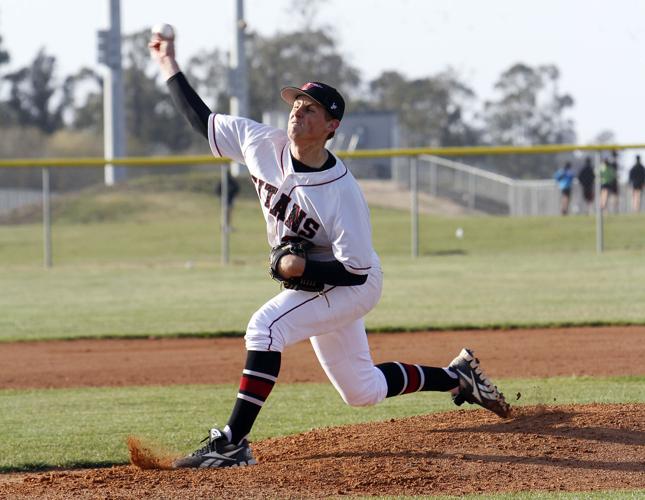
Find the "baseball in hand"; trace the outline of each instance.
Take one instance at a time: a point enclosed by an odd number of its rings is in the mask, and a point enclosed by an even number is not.
[[[174,39],[175,35],[174,30],[172,26],[166,23],[160,23],[153,26],[151,30],[152,34],[158,34],[162,38],[166,40],[170,40]]]

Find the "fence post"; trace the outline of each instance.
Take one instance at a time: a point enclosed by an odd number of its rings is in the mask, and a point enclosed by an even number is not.
[[[419,256],[419,236],[418,191],[418,158],[415,156],[410,156],[410,179],[411,201],[411,252],[413,259]]]
[[[44,268],[52,268],[52,254],[51,231],[51,217],[50,194],[50,177],[49,168],[46,167],[42,169],[42,186],[43,208],[43,233],[44,255]]]
[[[228,190],[229,192],[228,177],[228,173],[229,165],[225,163],[221,165],[220,171],[221,177],[220,182],[221,190],[220,194],[221,208],[221,263],[225,265],[229,263],[229,240],[230,230],[228,220],[229,222]]]
[[[595,162],[595,183],[594,187],[595,191],[595,201],[596,223],[596,249],[598,254],[603,253],[604,247],[604,238],[603,215],[600,198],[601,194],[601,181],[600,176],[601,166],[600,155],[597,151],[594,156]]]

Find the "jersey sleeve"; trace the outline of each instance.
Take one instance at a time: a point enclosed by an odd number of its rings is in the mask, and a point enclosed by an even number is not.
[[[219,157],[227,157],[238,163],[247,164],[245,160],[246,153],[253,145],[265,140],[277,141],[286,133],[267,125],[262,124],[249,119],[227,115],[213,113],[208,118],[208,140],[213,155]]]
[[[337,209],[330,235],[334,257],[343,264],[346,270],[352,273],[361,275],[366,274],[372,266],[374,250],[373,251],[369,208],[358,186],[350,186],[338,192]]]

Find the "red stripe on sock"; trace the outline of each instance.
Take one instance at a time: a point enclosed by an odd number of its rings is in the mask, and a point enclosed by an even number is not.
[[[253,394],[257,399],[266,400],[268,397],[272,389],[274,384],[268,381],[260,380],[252,378],[246,376],[242,376],[240,384],[240,390],[249,393]]]
[[[418,370],[415,366],[407,364],[402,363],[405,369],[407,374],[408,380],[407,386],[402,394],[405,394],[418,391],[420,387],[420,378]]]

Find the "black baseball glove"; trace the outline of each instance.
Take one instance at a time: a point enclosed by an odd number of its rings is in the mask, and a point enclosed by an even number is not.
[[[303,279],[300,277],[286,279],[279,274],[278,267],[280,259],[286,255],[296,255],[306,260],[308,251],[313,245],[310,241],[298,238],[286,241],[271,249],[269,262],[270,266],[269,272],[271,277],[275,280],[281,283],[283,287],[289,289],[316,292],[322,291],[324,287],[324,283],[318,282],[313,280]]]

